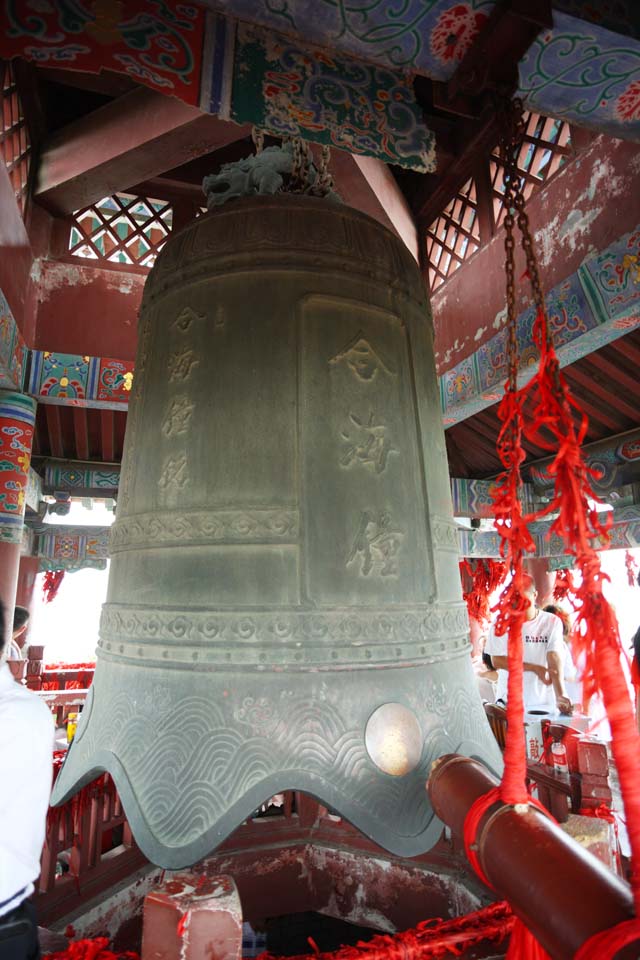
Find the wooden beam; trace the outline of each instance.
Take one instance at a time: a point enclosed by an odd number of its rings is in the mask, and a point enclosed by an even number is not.
[[[87,411],[82,408],[73,408],[73,422],[75,435],[77,456],[81,460],[90,460]]]
[[[157,176],[188,161],[209,153],[247,136],[248,128],[207,115],[175,98],[170,98],[150,90],[140,88],[124,95],[59,131],[44,144],[34,195],[35,200],[57,215],[68,214],[128,186]]]
[[[63,439],[61,417],[61,408],[57,405],[46,405],[46,417],[49,436],[51,456],[58,458],[64,459],[65,453]]]
[[[416,227],[410,209],[404,196],[390,169],[383,161],[370,157],[353,155],[340,150],[333,150],[329,166],[336,190],[349,205],[373,217],[394,232],[405,244],[414,258],[418,261],[418,241]]]
[[[101,439],[102,455],[103,461],[109,463],[115,461],[115,446],[114,415],[112,410],[100,410],[101,426]]]

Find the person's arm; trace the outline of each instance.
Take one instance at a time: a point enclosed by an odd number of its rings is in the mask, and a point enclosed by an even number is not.
[[[563,642],[562,622],[555,616],[557,623],[553,627],[547,651],[547,664],[556,699],[558,710],[565,715],[570,715],[573,711],[573,706],[570,699],[567,695],[564,683],[564,672],[561,646]]]
[[[524,662],[523,667],[524,671],[535,673],[541,681],[547,685],[551,683],[547,670],[544,666],[533,664],[528,662]],[[495,668],[498,669],[508,670],[509,669],[507,656],[501,656],[493,655],[492,660]]]

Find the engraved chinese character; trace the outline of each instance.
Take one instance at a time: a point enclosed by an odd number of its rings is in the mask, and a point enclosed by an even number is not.
[[[334,365],[344,361],[360,381],[373,381],[381,370],[392,376],[394,372],[388,367],[365,339],[358,333],[355,338],[346,345],[344,349],[330,359],[329,363]]]
[[[170,382],[181,381],[186,381],[190,376],[193,366],[199,363],[199,359],[196,355],[193,350],[185,347],[170,356],[168,366]]]
[[[169,407],[165,415],[162,425],[162,430],[166,437],[171,437],[182,434],[187,431],[195,404],[186,396],[180,396],[170,401]]]
[[[169,457],[165,463],[158,484],[159,488],[165,490],[170,488],[181,489],[189,482],[187,459],[185,455],[181,455],[174,457]]]
[[[372,468],[375,473],[379,474],[384,472],[390,454],[398,451],[392,446],[387,434],[387,427],[381,422],[375,424],[373,412],[370,412],[369,419],[367,423],[360,420],[355,414],[351,413],[349,418],[356,429],[350,432],[343,431],[341,435],[348,445],[340,459],[340,464],[345,467],[349,467],[354,463],[361,463]]]
[[[377,516],[372,511],[362,511],[357,531],[347,561],[347,565],[357,560],[361,563],[360,571],[364,577],[371,573],[381,576],[389,576],[398,574],[397,560],[402,544],[404,534],[398,530],[392,528],[390,515],[382,510]]]
[[[184,307],[173,323],[173,326],[177,328],[180,332],[185,333],[189,328],[194,320],[202,321],[206,319],[205,315],[196,313],[191,307]]]

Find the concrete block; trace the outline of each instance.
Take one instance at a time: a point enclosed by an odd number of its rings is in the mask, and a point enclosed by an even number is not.
[[[236,885],[230,876],[209,877],[188,872],[171,875],[155,890],[147,895],[144,902],[141,960],[240,960],[242,948],[242,911]]]

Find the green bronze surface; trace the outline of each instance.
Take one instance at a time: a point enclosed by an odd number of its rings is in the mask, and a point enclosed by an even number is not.
[[[72,748],[54,788],[57,803],[101,769],[113,774],[137,841],[151,860],[165,867],[182,867],[207,854],[274,792],[295,788],[315,795],[389,850],[409,857],[430,848],[442,832],[424,790],[431,763],[444,752],[478,755],[496,769],[501,757],[486,722],[472,673],[433,352],[429,305],[419,270],[402,243],[375,221],[348,208],[308,197],[283,195],[235,200],[200,218],[169,240],[147,280],[116,521],[112,531],[109,594],[103,612],[95,682]]]

